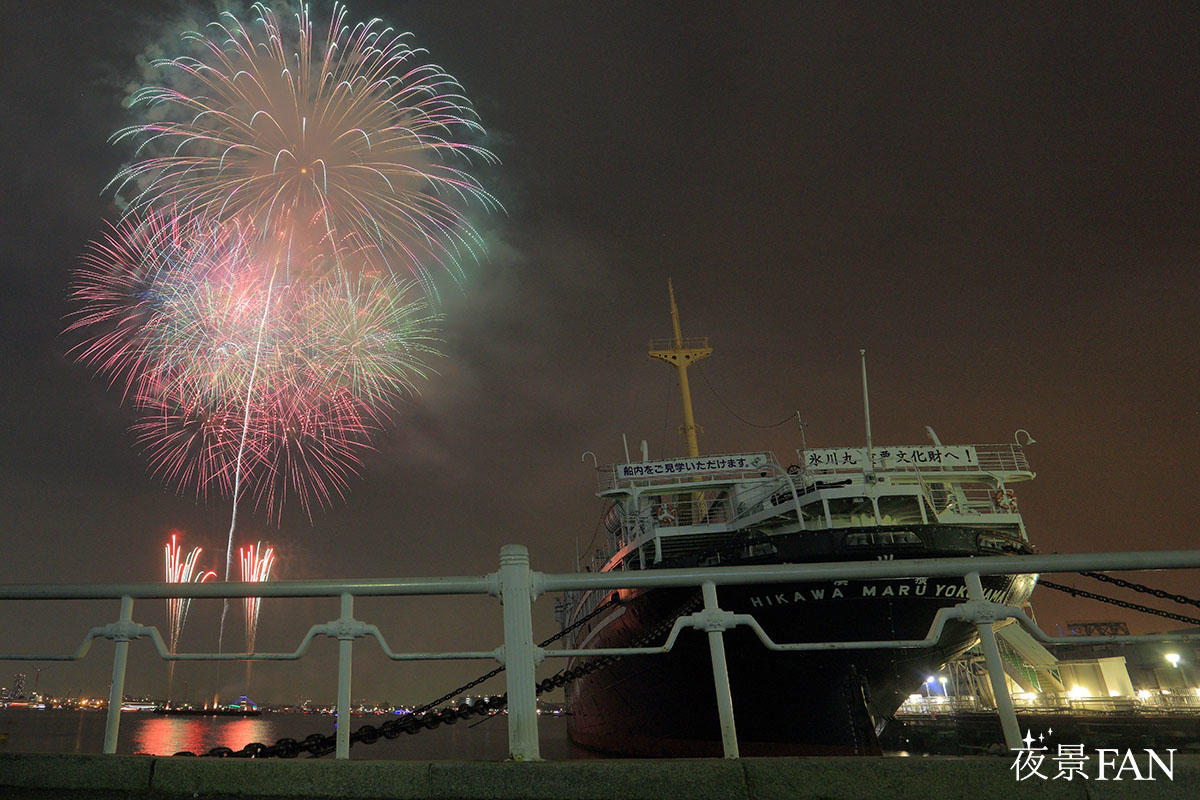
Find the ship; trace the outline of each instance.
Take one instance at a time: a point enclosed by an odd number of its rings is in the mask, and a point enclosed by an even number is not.
[[[871,441],[865,355],[862,360],[865,439],[859,446],[811,448],[803,438],[788,466],[768,451],[700,455],[686,369],[712,352],[706,338],[683,338],[672,286],[668,285],[674,337],[650,343],[649,356],[678,370],[688,456],[651,460],[643,441],[641,459],[596,466],[605,540],[585,568],[593,572],[631,571],[1033,554],[1012,486],[1034,478],[1023,449],[1033,440],[1020,430],[1009,444],[945,445],[927,426],[928,444],[882,446]],[[724,632],[739,753],[751,756],[879,755],[879,733],[901,704],[943,666],[979,640],[972,624],[951,620],[932,647],[769,651],[746,625]],[[569,658],[565,700],[568,735],[575,744],[590,750],[629,757],[715,757],[723,753],[708,641],[704,632],[686,630],[665,655]],[[752,615],[775,643],[925,640],[938,610],[968,600],[963,579],[913,576],[899,579],[856,579],[720,586],[718,601],[722,610]],[[661,646],[676,618],[702,608],[699,587],[569,593],[557,606],[568,649]],[[1038,576],[1019,574],[981,577],[987,600],[1020,607],[1028,602]]]
[[[155,714],[174,716],[217,716],[250,717],[261,716],[261,711],[256,703],[244,695],[236,701],[226,706],[216,705],[209,707],[196,707],[189,704],[175,705],[165,704],[152,708]]]

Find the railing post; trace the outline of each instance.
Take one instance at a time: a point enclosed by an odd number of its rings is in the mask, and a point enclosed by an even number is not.
[[[531,604],[533,599],[533,585],[527,548],[521,545],[506,545],[501,548],[500,584],[504,629],[504,662],[507,687],[509,748],[512,760],[540,760],[537,720],[535,674],[535,652],[532,628]]]
[[[1007,685],[1003,662],[1000,655],[992,623],[976,621],[975,625],[978,631],[1002,728],[1007,748],[1011,750],[1019,749],[1022,743],[1015,711]],[[979,574],[974,572],[966,574],[965,579],[970,599],[981,602],[986,601]]]
[[[116,750],[121,710],[123,703],[124,686],[128,653],[130,640],[127,634],[118,634],[114,639],[114,658],[103,748],[103,754],[114,754]],[[120,613],[118,627],[132,627],[133,597],[126,595],[121,598]]]
[[[739,757],[739,752],[725,650],[723,640],[723,628],[713,627],[707,630],[709,643],[723,748],[725,758],[734,759]],[[711,581],[702,583],[702,590],[705,612],[719,611],[715,585]]]
[[[349,759],[351,716],[351,690],[353,634],[347,631],[339,634],[339,653],[335,759],[344,760]],[[353,618],[353,596],[344,592],[341,596],[341,612],[339,621],[348,625]]]

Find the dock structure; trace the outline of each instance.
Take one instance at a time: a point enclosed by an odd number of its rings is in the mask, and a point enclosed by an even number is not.
[[[841,758],[635,759],[521,762],[245,760],[135,756],[0,754],[0,798],[121,798],[125,800],[184,798],[237,798],[244,800],[286,797],[296,800],[346,798],[407,798],[422,800],[656,800],[671,798],[727,800],[837,800],[957,798],[1012,800],[1024,797],[1088,800],[1095,797],[1174,798],[1188,795],[1200,781],[1200,755],[1175,755],[1172,777],[1158,775],[1156,780],[1098,782],[1094,780],[1015,779],[1011,757]]]

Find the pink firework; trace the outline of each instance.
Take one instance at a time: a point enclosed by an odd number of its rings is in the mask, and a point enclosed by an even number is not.
[[[270,546],[265,547],[260,542],[239,549],[242,582],[264,582],[268,580],[275,560],[274,549]],[[255,597],[244,598],[244,606],[246,629],[247,652],[254,652],[261,598]]]
[[[269,517],[278,517],[286,500],[298,502],[306,512],[342,498],[373,433],[383,429],[397,407],[430,372],[424,361],[435,355],[437,318],[413,282],[404,283],[385,271],[362,269],[356,276],[315,274],[330,257],[325,237],[309,242],[302,237],[281,251],[247,229],[216,227],[200,219],[152,214],[140,223],[129,217],[92,248],[76,278],[72,297],[82,304],[68,330],[86,336],[74,351],[123,392],[140,413],[133,428],[155,474],[181,491],[201,497],[250,494]],[[351,263],[354,251],[336,249],[338,262]]]
[[[179,542],[179,532],[172,531],[170,541],[165,546],[165,579],[167,583],[203,583],[216,576],[215,571],[196,571],[196,563],[203,550],[199,547],[193,548],[185,557]],[[190,605],[190,598],[168,598],[167,603],[169,646],[171,652],[175,653]]]
[[[109,230],[102,239],[92,242],[72,285],[71,298],[80,305],[66,331],[86,334],[86,339],[73,349],[76,356],[114,384],[120,384],[126,396],[144,394],[173,371],[189,366],[193,354],[180,344],[188,342],[189,327],[196,323],[178,312],[196,301],[192,298],[205,292],[218,274],[236,274],[246,270],[249,253],[243,232],[235,225],[216,226],[201,219],[168,212],[150,212],[142,218],[131,214]]]

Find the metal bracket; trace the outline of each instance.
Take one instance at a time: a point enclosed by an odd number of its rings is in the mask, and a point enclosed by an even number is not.
[[[546,648],[535,646],[533,649],[533,663],[536,665],[540,664],[546,659]],[[499,664],[506,667],[506,649],[503,644],[493,650],[494,657]]]
[[[118,642],[128,642],[145,636],[147,628],[140,624],[129,621],[118,621],[109,624],[98,630],[95,635]]]
[[[352,640],[370,635],[367,624],[355,619],[340,618],[329,622],[322,626],[321,633],[332,638],[336,638],[341,641]]]
[[[976,601],[972,600],[958,604],[957,608],[962,609],[963,619],[977,623],[994,623],[1009,618],[1012,610],[1007,606],[983,600]]]
[[[708,609],[690,615],[689,624],[693,627],[709,632],[718,631],[724,631],[737,626],[736,614],[719,609]]]

